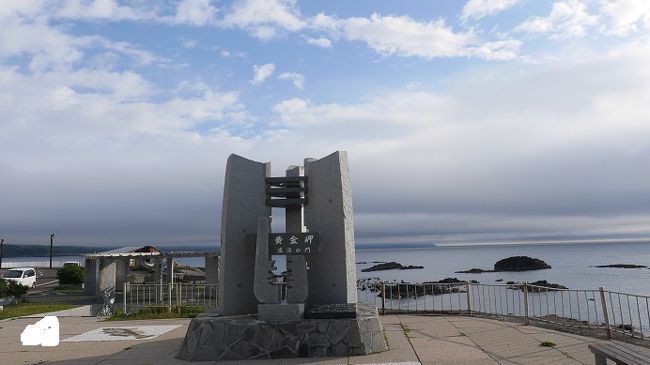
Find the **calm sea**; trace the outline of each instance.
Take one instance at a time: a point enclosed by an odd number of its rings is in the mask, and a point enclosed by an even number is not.
[[[601,286],[611,290],[650,296],[650,269],[595,268],[594,265],[619,264],[634,264],[650,266],[650,243],[591,243],[587,244],[555,244],[508,246],[436,247],[423,249],[356,250],[356,262],[368,262],[357,266],[358,278],[369,278],[374,277],[389,281],[402,280],[411,282],[434,281],[450,277],[455,277],[461,280],[476,280],[482,283],[495,283],[498,278],[507,281],[530,281],[545,280],[563,285],[571,289],[595,289]],[[524,272],[509,272],[474,274],[456,274],[455,271],[477,268],[491,269],[497,260],[516,255],[524,255],[539,258],[551,265],[551,269]],[[394,270],[363,273],[361,269],[371,266],[373,261],[395,261],[405,265],[422,265],[424,269],[412,270]],[[3,263],[19,261],[27,265],[37,266],[34,261],[46,263],[48,258],[6,258]],[[200,258],[186,258],[178,261],[195,266],[204,266],[204,260]],[[54,262],[77,261],[84,262],[81,257],[72,256],[68,257],[56,257]]]
[[[595,289],[602,285],[607,289],[635,294],[650,295],[650,269],[595,268],[594,265],[627,264],[650,265],[650,243],[591,243],[587,244],[556,244],[509,246],[459,247],[437,247],[425,249],[393,250],[356,250],[356,262],[368,262],[357,266],[358,278],[375,277],[390,281],[394,280],[415,282],[440,280],[449,277],[455,277],[461,280],[476,280],[482,283],[493,283],[500,278],[505,281],[530,281],[545,280],[563,285],[571,289]],[[495,262],[506,257],[524,255],[539,258],[551,265],[551,269],[522,272],[508,272],[473,274],[456,274],[455,271],[466,270],[472,268],[492,269]],[[361,269],[372,266],[372,261],[395,261],[405,265],[422,265],[424,269],[412,270],[394,270],[363,273]]]

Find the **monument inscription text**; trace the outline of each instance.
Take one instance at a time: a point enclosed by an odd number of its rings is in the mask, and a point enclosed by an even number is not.
[[[269,252],[272,255],[310,255],[319,253],[320,241],[320,236],[316,233],[271,233],[268,240]]]

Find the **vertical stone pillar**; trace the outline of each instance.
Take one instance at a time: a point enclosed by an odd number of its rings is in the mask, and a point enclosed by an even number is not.
[[[85,270],[84,291],[86,295],[95,295],[97,291],[97,259],[91,258],[86,258],[84,266]]]
[[[287,277],[288,281],[287,298],[287,303],[302,303],[307,299],[308,291],[307,266],[305,256],[299,255],[286,255],[286,261],[287,269],[288,273]],[[304,224],[304,212],[302,206],[286,206],[285,232],[290,233],[302,233]],[[286,170],[286,177],[295,177],[304,175],[304,168],[300,166],[293,166]]]
[[[271,207],[266,205],[266,178],[270,173],[270,163],[260,163],[232,154],[228,159],[226,167],[221,225],[221,266],[219,280],[219,312],[224,315],[230,315],[256,313],[258,301],[255,297],[253,288],[255,259],[254,250],[248,250],[246,244],[246,234],[256,234],[258,218],[271,216]]]
[[[143,266],[143,264],[144,258],[140,256],[136,257],[135,256],[134,263],[134,269],[137,270],[141,270]]]
[[[164,293],[163,280],[162,261],[162,257],[153,257],[154,263],[155,275],[155,283],[159,285],[157,286],[158,290],[156,294],[156,301],[160,304],[164,298],[163,293]]]
[[[127,279],[130,269],[130,258],[118,258],[116,264],[116,288],[119,292],[123,290],[123,286]]]
[[[310,272],[317,275],[309,275],[309,289],[308,304],[334,304],[357,303],[353,215],[351,193],[351,185],[347,152],[338,151],[319,160],[305,159],[305,174],[307,178],[308,189],[307,194],[308,202],[305,208],[305,225],[309,231],[319,233],[321,239],[320,248],[320,253],[309,257]]]
[[[258,222],[255,261],[254,293],[256,298],[260,303],[267,304],[278,304],[280,301],[278,290],[271,282],[271,277],[273,269],[268,247],[268,237],[271,230],[270,225],[271,222],[270,217],[259,217]]]
[[[154,263],[154,269],[155,273],[154,275],[156,284],[163,284],[162,260],[162,258],[160,257],[155,257],[154,259],[153,257]]]
[[[211,256],[205,256],[205,273],[206,283],[211,284],[217,284],[219,277],[219,255],[215,255]]]
[[[112,258],[100,258],[99,261],[98,290],[100,291],[102,290],[115,288],[116,282],[116,260]]]
[[[169,283],[173,284],[174,282],[174,261],[173,257],[169,256],[171,257],[167,257],[167,263],[166,261],[167,271],[167,283]]]

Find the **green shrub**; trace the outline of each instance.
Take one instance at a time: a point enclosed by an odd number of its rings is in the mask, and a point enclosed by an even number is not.
[[[0,278],[0,297],[11,296],[21,298],[26,294],[29,289],[29,287],[18,283],[14,281],[10,281],[6,280]]]
[[[540,343],[540,346],[545,347],[554,347],[557,345],[554,342],[550,341],[544,341]]]
[[[84,283],[85,275],[84,268],[76,265],[72,265],[61,268],[57,272],[57,277],[59,280],[60,284],[80,284]]]

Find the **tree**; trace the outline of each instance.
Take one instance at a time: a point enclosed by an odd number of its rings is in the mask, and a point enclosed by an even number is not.
[[[60,284],[79,284],[84,283],[85,277],[85,273],[83,268],[79,266],[75,265],[69,265],[71,266],[66,266],[62,268],[57,271],[57,276],[59,280]]]

